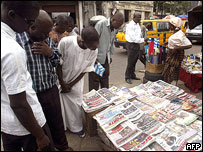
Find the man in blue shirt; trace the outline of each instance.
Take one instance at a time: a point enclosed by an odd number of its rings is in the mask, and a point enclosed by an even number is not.
[[[28,71],[30,72],[33,82],[33,87],[37,94],[38,99],[41,104],[51,132],[55,146],[59,150],[65,150],[70,149],[67,142],[65,133],[59,96],[59,92],[58,88],[56,84],[58,78],[56,72],[55,68],[59,64],[60,58],[58,51],[55,47],[54,43],[51,38],[48,37],[49,33],[52,29],[53,23],[47,12],[40,10],[39,15],[34,24],[30,27],[28,32],[25,32],[17,35],[17,40],[20,45],[26,50],[28,67]]]

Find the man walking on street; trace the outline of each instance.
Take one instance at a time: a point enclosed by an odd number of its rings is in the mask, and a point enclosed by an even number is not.
[[[89,75],[89,91],[91,91],[92,89],[99,90],[99,84],[101,88],[109,88],[109,78],[110,70],[109,65],[112,61],[111,55],[112,57],[113,53],[113,49],[114,50],[113,46],[115,37],[117,33],[117,29],[119,29],[123,23],[124,21],[124,17],[122,13],[118,12],[117,12],[110,18],[99,21],[95,26],[96,29],[100,37],[99,42],[97,60],[97,62],[101,63],[104,68],[105,68],[105,73],[104,71],[103,77],[101,77],[94,72],[90,72]]]
[[[136,77],[135,71],[135,67],[140,54],[140,44],[143,43],[145,42],[143,41],[147,41],[147,38],[142,38],[142,34],[140,26],[141,14],[142,13],[136,12],[135,11],[133,19],[128,25],[127,23],[126,30],[126,35],[125,37],[127,42],[126,43],[127,50],[128,54],[128,61],[126,70],[125,75],[125,81],[130,84],[132,84],[132,83],[131,79],[140,80],[140,78]]]

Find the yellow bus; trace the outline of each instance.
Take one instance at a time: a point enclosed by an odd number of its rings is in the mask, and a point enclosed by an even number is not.
[[[155,20],[141,20],[141,24],[146,26],[147,30],[147,35],[148,39],[150,37],[154,38],[155,37],[160,38],[160,45],[163,45],[164,42],[162,41],[168,42],[168,38],[173,34],[173,31],[170,31],[169,26],[169,19],[159,19]],[[116,38],[114,43],[116,48],[122,46],[126,49],[125,43],[126,43],[125,35],[126,27],[126,23],[121,30],[117,33]],[[183,22],[182,27],[181,25],[181,29],[185,34],[187,27],[188,21],[186,20],[181,21]]]

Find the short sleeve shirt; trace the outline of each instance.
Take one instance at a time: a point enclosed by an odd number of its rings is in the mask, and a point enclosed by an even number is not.
[[[27,69],[26,57],[26,53],[24,49],[16,42],[15,38],[16,36],[14,31],[6,24],[2,22],[1,23],[1,131],[8,134],[19,136],[30,134],[30,132],[26,129],[23,126],[19,121],[10,106],[10,101],[8,95],[13,95],[21,93],[25,91],[27,100],[39,125],[43,127],[46,122],[46,120],[40,104],[38,100],[35,92],[32,87],[32,80],[30,74]]]

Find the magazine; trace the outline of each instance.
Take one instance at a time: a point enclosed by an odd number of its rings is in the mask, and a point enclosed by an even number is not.
[[[129,151],[139,151],[143,149],[153,142],[155,141],[155,137],[142,132],[143,133],[141,133],[135,137],[133,138],[128,142],[123,145],[119,148],[120,150]]]
[[[139,135],[137,134],[141,133],[141,130],[137,129],[134,124],[133,125],[130,121],[126,121],[122,123],[121,123],[114,128],[106,132],[107,134],[107,135],[112,142],[117,148],[121,145],[125,143],[133,137]]]
[[[175,120],[177,124],[186,125],[188,125],[194,121],[198,118],[198,116],[192,113],[182,110],[180,111],[176,114],[177,116]]]
[[[93,89],[93,90],[88,93],[83,95],[83,99],[82,104],[83,109],[87,112],[91,112],[102,108],[109,105],[110,104],[112,104],[109,101],[104,98]]]

